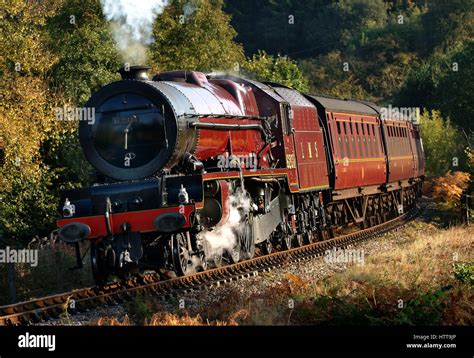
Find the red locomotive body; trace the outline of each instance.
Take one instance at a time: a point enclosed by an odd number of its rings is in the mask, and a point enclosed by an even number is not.
[[[162,73],[149,80],[144,66],[121,71],[124,80],[107,85],[93,95],[86,105],[95,109],[95,123],[80,123],[80,141],[87,159],[105,179],[89,188],[65,191],[62,195],[62,218],[58,220],[60,238],[79,247],[78,241],[90,240],[92,269],[97,282],[104,282],[112,275],[121,275],[148,268],[176,271],[179,275],[253,257],[256,244],[265,252],[325,239],[337,227],[351,223],[364,227],[379,223],[410,208],[419,194],[424,168],[422,147],[417,128],[409,122],[382,118],[380,109],[375,104],[308,95],[274,83],[265,83],[229,76],[207,76],[198,72],[176,71]]]

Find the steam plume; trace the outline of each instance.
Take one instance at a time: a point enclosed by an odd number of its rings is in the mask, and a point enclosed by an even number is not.
[[[229,198],[229,204],[230,208],[228,220],[222,225],[217,226],[211,230],[207,230],[202,232],[198,235],[198,239],[204,241],[208,250],[207,254],[210,258],[215,254],[219,255],[228,250],[232,250],[237,243],[237,237],[236,232],[244,225],[242,222],[245,217],[251,210],[251,203],[249,198],[245,191],[239,188],[232,193]]]
[[[142,64],[146,63],[146,52],[147,46],[153,42],[152,29],[153,24],[157,16],[160,15],[168,4],[168,0],[101,0],[101,5],[106,19],[111,22],[111,30],[119,51],[124,61],[130,64]]]

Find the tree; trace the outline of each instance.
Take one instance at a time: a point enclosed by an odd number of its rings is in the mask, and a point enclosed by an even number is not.
[[[236,32],[230,24],[230,16],[222,11],[223,0],[206,1],[192,0],[173,0],[156,20],[153,28],[154,42],[150,47],[150,57],[153,68],[160,71],[180,69],[208,71],[236,71],[244,60],[242,46],[234,42]]]
[[[270,54],[275,55],[283,53],[298,59],[308,58],[326,54],[333,51],[344,50],[353,37],[359,37],[363,29],[378,27],[383,25],[387,16],[387,6],[383,0],[342,0],[338,1],[326,0],[287,0],[283,1],[271,0],[266,1],[241,0],[237,1],[226,1],[225,9],[233,14],[233,25],[239,34],[237,40],[245,44],[246,53],[250,55],[256,54],[259,49],[264,50]]]
[[[0,137],[4,137],[5,157],[0,176],[0,231],[5,238],[14,238],[28,241],[35,234],[45,234],[49,232],[54,218],[57,204],[51,190],[51,184],[55,173],[42,163],[40,150],[43,142],[58,131],[58,124],[54,119],[54,108],[60,100],[59,96],[49,88],[47,74],[58,60],[46,47],[47,35],[44,29],[46,19],[54,13],[56,7],[39,2],[27,2],[19,0],[7,0],[2,12],[0,47],[0,72],[2,79],[2,100],[0,110]]]
[[[426,45],[426,50],[431,52],[436,50],[446,53],[466,41],[473,40],[474,28],[474,0],[452,0],[448,1],[440,0],[432,0],[428,2],[428,10],[422,17],[424,32],[424,42]]]
[[[441,78],[436,95],[437,100],[440,109],[444,115],[452,118],[453,122],[469,131],[474,131],[474,103],[473,99],[474,91],[474,41],[466,43],[463,48],[452,56],[446,67],[445,76]]]
[[[318,94],[327,95],[342,98],[373,99],[364,89],[360,84],[356,76],[351,63],[344,59],[341,53],[336,51],[324,56],[321,56],[313,60],[305,60],[300,63],[300,67],[304,75],[309,81],[310,92]],[[345,72],[345,67],[349,70]],[[347,62],[348,67],[346,66],[345,62]]]
[[[444,117],[450,117],[453,123],[469,132],[474,130],[474,120],[473,116],[474,110],[472,98],[474,91],[474,85],[471,80],[474,75],[474,40],[467,43],[459,49],[447,54],[435,54],[426,62],[413,67],[402,89],[397,97],[398,104],[405,106],[412,106],[425,107],[429,109],[439,109]]]
[[[420,119],[420,130],[424,148],[426,161],[426,173],[428,177],[433,177],[443,175],[450,169],[456,170],[461,168],[463,161],[463,151],[465,148],[464,142],[458,130],[454,127],[449,119],[444,120],[439,111],[434,110],[432,111],[424,111]]]
[[[307,79],[303,75],[295,61],[287,57],[283,57],[279,55],[275,57],[267,54],[263,51],[259,51],[257,55],[254,55],[245,62],[242,67],[243,74],[248,77],[252,77],[262,81],[268,81],[280,83],[306,93],[309,88]]]
[[[53,85],[63,91],[66,98],[70,100],[76,105],[83,105],[94,91],[111,81],[120,79],[117,70],[123,65],[118,54],[107,23],[103,16],[99,0],[62,0],[62,5],[57,14],[48,21],[48,27],[50,38],[49,44],[59,60],[52,69]]]

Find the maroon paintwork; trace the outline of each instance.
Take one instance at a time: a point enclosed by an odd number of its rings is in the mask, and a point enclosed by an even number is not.
[[[388,182],[394,182],[415,177],[416,171],[414,154],[410,137],[411,137],[412,126],[410,122],[401,120],[387,119],[389,120],[384,120],[384,131],[388,150],[389,170]]]

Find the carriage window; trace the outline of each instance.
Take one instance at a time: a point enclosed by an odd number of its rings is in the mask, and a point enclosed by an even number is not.
[[[343,122],[344,134],[347,135],[348,133],[347,129],[346,122]]]
[[[343,157],[344,157],[344,148],[341,136],[338,137],[340,149],[340,156]]]
[[[361,125],[361,130],[363,135],[365,135],[364,123],[359,124]]]
[[[335,122],[337,123],[337,131],[339,135],[341,134],[341,130],[340,123],[339,121]]]
[[[356,133],[358,136],[359,134],[359,123],[355,123]]]
[[[353,135],[353,123],[351,122],[349,122],[350,132],[351,135]]]

